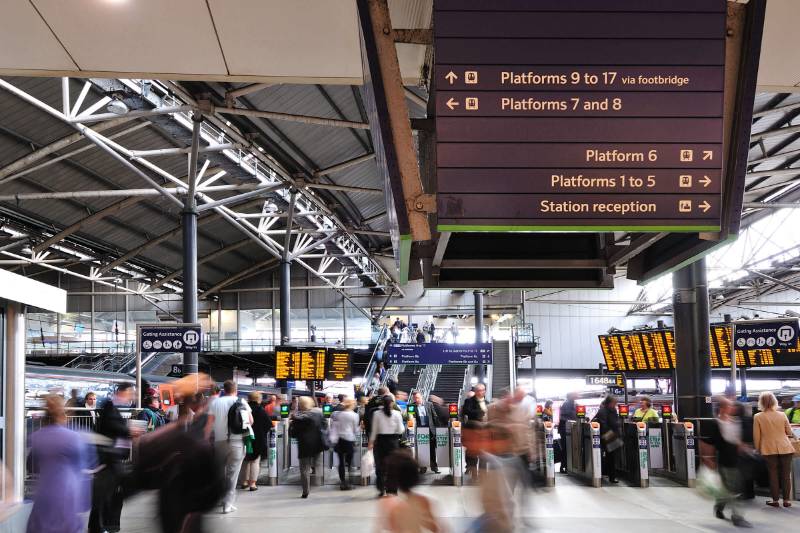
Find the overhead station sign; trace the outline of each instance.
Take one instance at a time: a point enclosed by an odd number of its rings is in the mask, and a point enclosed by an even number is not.
[[[197,324],[168,324],[164,325],[141,325],[138,329],[139,352],[143,353],[164,352],[196,352],[201,350],[201,326]]]
[[[459,344],[437,343],[407,344],[390,344],[387,349],[387,360],[389,364],[492,364],[492,343],[481,343]]]
[[[592,0],[436,0],[434,27],[435,50],[438,211],[440,231],[632,230],[639,231],[719,231],[721,214],[724,70],[726,27],[726,0],[610,0],[599,2]]]

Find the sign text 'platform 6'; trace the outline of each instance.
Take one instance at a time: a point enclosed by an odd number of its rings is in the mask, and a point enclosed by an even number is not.
[[[724,69],[726,40],[726,0],[612,0],[601,2],[582,0],[494,0],[436,0],[434,26],[435,51],[438,212],[439,231],[719,231],[721,216]]]

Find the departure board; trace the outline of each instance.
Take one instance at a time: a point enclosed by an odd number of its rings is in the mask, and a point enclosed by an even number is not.
[[[351,354],[348,350],[338,349],[328,349],[328,363],[326,379],[333,381],[348,381],[352,379],[351,366]]]
[[[351,379],[351,365],[352,355],[349,350],[342,348],[310,347],[293,347],[283,346],[276,348],[275,373],[276,379],[324,381],[322,380],[345,381]]]
[[[600,347],[609,372],[622,371],[674,370],[677,357],[673,329],[654,329],[650,330],[619,332],[599,336]],[[800,343],[797,347],[787,349],[767,348],[736,350],[737,367],[800,366]],[[731,363],[732,343],[732,326],[728,324],[715,324],[710,327],[709,337],[710,363],[711,368],[729,368]]]

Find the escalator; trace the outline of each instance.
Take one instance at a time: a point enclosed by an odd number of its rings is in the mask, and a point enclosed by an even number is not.
[[[397,391],[410,394],[412,390],[416,389],[422,367],[418,365],[404,365],[404,369],[397,375]]]
[[[465,374],[468,365],[462,364],[451,364],[449,365],[442,365],[441,371],[438,373],[435,385],[431,391],[431,394],[442,398],[445,403],[457,403],[464,384]]]
[[[516,384],[516,369],[513,367],[514,355],[511,349],[511,343],[507,340],[496,340],[492,342],[493,346],[493,363],[491,367],[491,398],[501,398],[503,389],[513,389]]]

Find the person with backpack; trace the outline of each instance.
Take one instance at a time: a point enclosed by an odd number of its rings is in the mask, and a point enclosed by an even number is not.
[[[213,428],[214,450],[218,457],[224,458],[226,485],[226,492],[221,503],[223,513],[229,513],[238,509],[234,506],[236,495],[236,485],[240,472],[245,454],[245,446],[244,437],[250,435],[253,419],[250,406],[237,396],[237,387],[235,382],[231,380],[226,380],[223,385],[224,395],[212,401],[209,407],[209,414],[212,419]]]
[[[315,467],[319,455],[328,448],[327,443],[327,436],[323,427],[324,420],[321,410],[315,408],[314,400],[308,396],[300,396],[298,400],[298,412],[291,417],[289,427],[290,437],[298,439],[298,456],[300,463],[300,470],[302,486],[302,498],[309,497],[311,471]]]
[[[144,401],[144,407],[138,417],[139,420],[143,420],[147,423],[146,430],[148,432],[154,431],[167,423],[166,418],[161,414],[160,403],[158,397],[152,396],[147,396]]]

